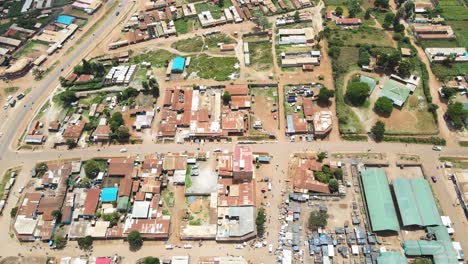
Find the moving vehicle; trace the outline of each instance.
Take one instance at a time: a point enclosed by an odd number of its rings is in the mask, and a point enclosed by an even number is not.
[[[25,96],[25,94],[24,93],[20,93],[17,97],[17,100],[20,100],[24,98]]]
[[[126,148],[122,148],[121,150],[120,148],[120,153],[124,153],[128,151],[127,150]]]
[[[172,250],[174,247],[173,246],[169,244],[170,245],[166,245],[165,248],[167,250]]]
[[[436,151],[440,151],[443,149],[439,146],[434,146],[433,145],[432,150]]]

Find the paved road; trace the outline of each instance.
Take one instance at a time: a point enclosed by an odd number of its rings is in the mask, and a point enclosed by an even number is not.
[[[110,32],[119,22],[124,15],[122,11],[131,9],[132,2],[128,0],[122,0],[121,4],[115,11],[122,13],[117,17],[113,14],[106,17],[96,29],[93,35],[88,37],[74,48],[74,50],[62,58],[57,66],[41,81],[32,90],[23,100],[23,103],[19,105],[17,109],[9,114],[9,116],[4,123],[9,125],[4,126],[3,136],[0,140],[0,156],[7,151],[12,142],[22,129],[32,116],[33,110],[39,110],[40,104],[45,98],[49,96],[49,91],[58,85],[58,80],[62,73],[72,69],[72,67],[88,54],[98,43],[97,42]],[[106,3],[107,6],[111,6],[118,0],[112,0]],[[24,108],[20,108],[22,104]]]

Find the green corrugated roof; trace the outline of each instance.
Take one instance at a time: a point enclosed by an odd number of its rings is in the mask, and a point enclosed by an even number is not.
[[[392,251],[389,251],[385,252],[381,252],[379,256],[377,258],[377,264],[386,264],[390,263],[395,264],[407,264],[408,262],[405,256],[404,256],[399,252]]]
[[[396,213],[385,172],[380,169],[368,169],[361,172],[361,176],[363,184],[365,196],[373,232],[374,231],[381,231],[388,230],[399,231],[400,229]]]
[[[370,77],[363,75],[361,75],[360,78],[360,82],[363,82],[368,84],[370,88],[369,94],[371,94],[374,89],[376,85],[376,80]]]
[[[384,96],[387,97],[392,100],[395,105],[401,106],[404,104],[408,97],[410,93],[410,89],[407,87],[395,81],[391,80],[387,80],[384,84],[382,90],[380,94],[380,97]]]
[[[411,180],[411,184],[416,198],[418,203],[422,219],[425,226],[434,225],[442,225],[441,218],[436,204],[434,198],[432,191],[428,182],[423,178],[416,178]]]
[[[434,264],[458,264],[457,256],[455,251],[451,242],[437,241],[416,240],[414,241],[403,241],[403,247],[407,256],[432,256]]]
[[[118,201],[117,205],[117,209],[121,211],[126,211],[128,209],[129,197],[125,196],[123,196],[119,198]]]
[[[410,179],[401,178],[393,180],[393,187],[404,226],[416,225],[423,226],[442,225],[441,219],[437,208],[429,185],[426,180],[422,178]]]
[[[429,227],[428,226],[427,231],[433,233],[438,241],[452,242],[450,241],[452,241],[446,227],[441,225],[439,226]]]

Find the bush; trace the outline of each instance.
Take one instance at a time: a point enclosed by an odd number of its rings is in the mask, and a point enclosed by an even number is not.
[[[88,235],[88,236],[81,238],[78,239],[78,244],[81,250],[87,250],[91,248],[93,242],[93,238],[92,237]]]
[[[455,128],[459,129],[463,128],[464,124],[464,119],[465,121],[467,117],[468,119],[468,110],[463,109],[463,104],[460,102],[454,102],[456,103],[451,103],[448,105],[447,112],[448,117],[451,119]]]
[[[323,104],[327,104],[329,103],[329,99],[334,96],[334,91],[328,89],[324,87],[320,90],[318,97],[318,102]]]
[[[331,193],[334,193],[338,191],[339,187],[338,181],[335,179],[331,179],[329,182],[329,189]]]
[[[342,139],[349,141],[368,141],[368,137],[366,136],[361,135],[345,134],[346,135],[342,135]]]
[[[380,97],[379,97],[375,103],[374,108],[374,109],[377,113],[385,116],[389,116],[391,113],[393,109],[393,101],[390,99],[384,96]]]
[[[381,121],[380,120],[375,123],[375,124],[371,129],[371,131],[374,136],[375,141],[378,142],[382,141],[384,137],[385,131],[385,124]]]
[[[143,244],[143,240],[139,232],[137,231],[132,231],[127,235],[127,239],[129,243],[129,245],[131,250],[136,250],[140,248]]]
[[[59,101],[62,105],[64,107],[68,107],[74,102],[78,100],[78,99],[73,91],[67,90],[57,95],[57,97]]]
[[[122,115],[120,112],[117,112],[113,113],[109,121],[109,125],[112,131],[112,132],[116,132],[118,128],[124,124],[124,120]]]
[[[230,103],[231,99],[231,94],[227,91],[226,90],[223,94],[223,103],[224,105],[228,105]]]
[[[383,140],[383,141],[388,142],[398,142],[402,143],[419,144],[425,144],[436,145],[445,146],[446,144],[446,140],[442,138],[436,137],[425,138],[409,137],[393,137],[385,136]]]
[[[55,246],[57,249],[61,249],[65,247],[67,243],[67,242],[66,238],[62,235],[60,234],[56,234],[54,237],[54,242]]]
[[[317,231],[319,227],[324,227],[327,225],[328,215],[326,212],[320,211],[311,211],[309,217],[308,222],[308,226],[309,230],[313,231]]]
[[[19,208],[17,207],[13,207],[10,212],[11,219],[12,217],[13,219],[16,215]]]
[[[257,233],[259,237],[262,237],[264,233],[265,229],[264,225],[266,220],[266,218],[265,209],[262,207],[258,209],[257,218],[256,216],[256,221]]]
[[[159,258],[153,257],[147,257],[143,260],[143,264],[160,264],[160,262]],[[224,1],[219,1],[222,2]]]
[[[369,85],[367,83],[361,82],[352,82],[348,84],[348,87],[346,91],[346,97],[349,102],[353,105],[356,106],[360,106],[364,104],[369,93],[370,89]]]
[[[99,163],[97,161],[93,160],[89,160],[85,163],[84,168],[84,169],[86,176],[87,177],[91,179],[95,179],[100,171]]]

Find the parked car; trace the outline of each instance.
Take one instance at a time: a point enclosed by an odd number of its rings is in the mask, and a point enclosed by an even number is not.
[[[435,176],[431,176],[432,181],[435,183],[437,182],[437,177]]]
[[[434,146],[433,145],[432,150],[436,151],[440,151],[443,149],[439,146]]]
[[[120,148],[120,153],[124,153],[128,151],[127,150],[126,148],[122,148],[121,150]]]
[[[24,93],[20,93],[17,97],[17,100],[20,100],[24,98],[25,96],[25,94]]]
[[[170,245],[166,245],[165,248],[165,249],[169,250],[172,250],[174,247],[173,246],[169,244]]]
[[[14,100],[10,101],[10,106],[13,107],[16,105],[16,99],[12,99]]]

